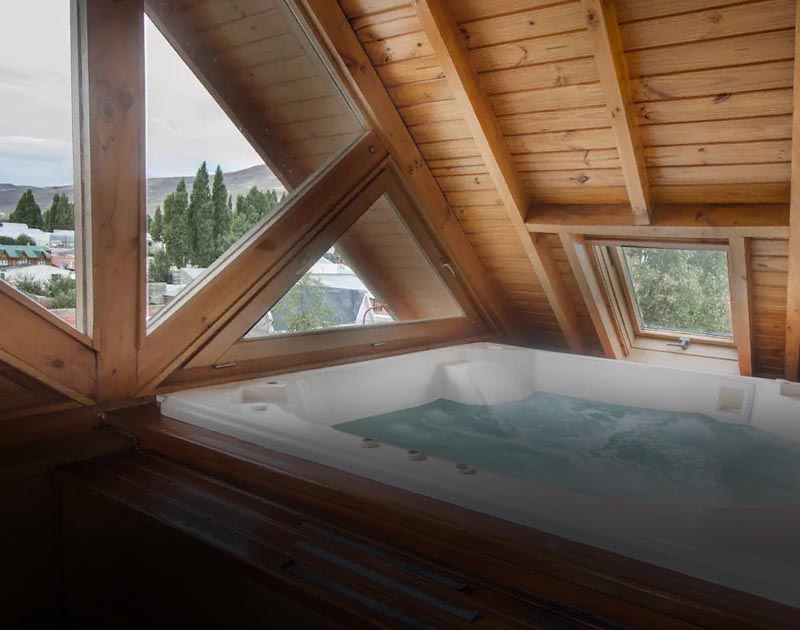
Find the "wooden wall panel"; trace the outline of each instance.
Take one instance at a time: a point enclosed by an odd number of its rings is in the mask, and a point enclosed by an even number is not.
[[[753,358],[755,375],[771,378],[781,378],[784,374],[787,276],[788,264],[788,240],[767,240],[753,239],[751,246],[752,298],[753,310]]]

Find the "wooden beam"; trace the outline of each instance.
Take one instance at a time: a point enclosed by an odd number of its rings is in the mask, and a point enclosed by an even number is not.
[[[98,351],[97,372],[97,399],[108,400],[125,398],[136,394],[136,351],[144,330],[145,246],[143,237],[145,230],[145,118],[143,0],[124,0],[113,2],[86,0],[85,31],[89,124],[87,129],[91,184],[88,190],[93,297],[93,340]]]
[[[793,102],[790,203],[789,252],[787,297],[785,357],[785,375],[787,379],[794,381],[800,377],[800,0],[795,1],[795,31],[793,79]]]
[[[592,39],[596,64],[619,154],[621,167],[636,224],[649,225],[652,206],[651,192],[647,174],[645,158],[632,97],[628,72],[613,0],[582,0],[589,34]]]
[[[563,233],[560,236],[561,243],[574,276],[606,356],[613,359],[624,359],[626,354],[619,340],[617,332],[617,327],[591,262],[590,256],[583,236]]]
[[[243,92],[242,87],[237,84],[212,52],[198,45],[197,33],[187,25],[185,16],[180,6],[172,0],[146,0],[148,15],[177,53],[247,140],[269,168],[288,190],[292,190],[304,182],[308,174],[296,165],[292,157],[270,132],[270,126],[260,113],[263,109],[252,104]]]
[[[471,294],[472,300],[481,310],[483,315],[498,331],[521,338],[524,334],[519,320],[485,269],[433,176],[372,64],[338,3],[330,0],[302,0],[303,5],[319,35],[333,55],[352,95],[368,118],[370,125],[378,134],[410,187],[418,205],[426,210],[426,219],[439,238],[449,258],[455,265]]]
[[[54,316],[5,283],[0,282],[0,307],[7,321],[14,324],[0,327],[0,360],[63,395],[83,404],[91,404],[95,396],[96,358],[89,340],[76,331],[66,330],[66,324],[53,323]]]
[[[730,296],[733,338],[737,348],[740,374],[744,376],[753,376],[753,360],[752,343],[753,329],[752,306],[750,286],[751,272],[750,239],[742,237],[734,237],[729,240],[728,261],[730,284]]]
[[[417,0],[417,13],[423,28],[431,44],[436,59],[442,69],[505,208],[513,229],[520,241],[546,295],[571,350],[580,353],[585,352],[585,344],[576,313],[559,270],[548,254],[547,250],[528,235],[524,222],[528,204],[528,195],[517,172],[510,152],[488,99],[479,86],[477,74],[455,19],[448,9],[445,0]]]
[[[711,239],[716,238],[725,239],[737,236],[772,239],[786,239],[789,233],[789,204],[752,204],[730,205],[708,204],[704,205],[658,205],[654,208],[651,225],[636,225],[628,205],[537,205],[525,223],[530,232],[584,234],[594,236],[614,236]]]

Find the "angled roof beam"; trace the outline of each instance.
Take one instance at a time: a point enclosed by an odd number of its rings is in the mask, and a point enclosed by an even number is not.
[[[795,20],[795,57],[793,77],[793,111],[792,130],[789,238],[789,255],[786,322],[785,367],[785,378],[794,381],[798,380],[800,369],[800,56],[800,3],[799,1]]]
[[[559,270],[546,248],[540,245],[527,231],[525,223],[529,199],[519,177],[503,135],[487,97],[481,90],[463,38],[459,33],[457,23],[443,0],[419,0],[417,4],[418,16],[451,88],[502,201],[512,225],[530,261],[571,350],[580,353],[585,352],[585,345],[575,309]]]
[[[636,223],[642,225],[650,224],[652,201],[644,154],[633,104],[628,72],[613,1],[606,0],[582,0],[588,31],[593,41],[595,60],[611,121],[612,128],[616,141],[624,179]]]
[[[569,264],[577,282],[580,292],[606,356],[613,359],[625,359],[626,353],[619,339],[613,315],[607,303],[590,258],[589,248],[582,235],[562,233],[560,239]]]
[[[496,329],[513,337],[524,338],[526,331],[521,329],[519,319],[491,280],[443,194],[377,73],[338,3],[330,0],[303,0],[302,4],[319,34],[326,41],[353,96],[358,102],[372,127],[379,136],[418,202],[425,210],[430,227],[435,231],[448,255],[461,273],[477,306]]]

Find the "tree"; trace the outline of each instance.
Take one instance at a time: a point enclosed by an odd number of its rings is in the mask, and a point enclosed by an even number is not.
[[[155,250],[155,251],[152,263],[150,264],[149,273],[149,282],[162,282],[169,283],[171,279],[170,263],[168,255],[165,249],[159,248]]]
[[[14,244],[22,246],[35,246],[36,242],[33,238],[26,234],[20,234],[14,240]]]
[[[0,236],[0,245],[8,245],[31,246],[36,246],[36,241],[31,237],[26,234],[20,234],[15,238],[7,236]]]
[[[186,266],[188,251],[187,217],[188,207],[188,198],[185,181],[181,179],[178,184],[175,191],[166,196],[164,203],[163,226],[163,240],[165,244],[169,262],[179,268]]]
[[[164,236],[162,211],[160,206],[157,206],[149,228],[150,234],[153,240],[159,242],[163,241]]]
[[[76,281],[68,277],[54,275],[46,282],[35,280],[31,275],[20,275],[14,281],[14,285],[20,291],[32,297],[45,297],[50,298],[50,308],[55,309],[76,308]]]
[[[69,200],[67,196],[56,194],[53,198],[50,208],[45,213],[43,219],[43,230],[50,232],[57,230],[74,230],[75,217],[74,216],[74,206]]]
[[[224,182],[224,177],[220,167],[218,164],[215,174],[212,187],[211,201],[213,212],[213,234],[215,249],[214,259],[218,257],[227,249],[230,235],[232,221],[232,217],[228,203],[228,196],[227,189]]]
[[[205,267],[209,265],[215,260],[214,225],[213,209],[209,189],[209,178],[205,160],[199,168],[193,183],[188,209],[186,226],[188,239],[187,257],[190,262],[201,267]]]
[[[320,281],[305,275],[301,280],[297,282],[271,310],[275,321],[280,322],[287,332],[301,332],[332,327],[338,324],[335,311],[328,304],[325,288]]]
[[[245,196],[237,195],[236,207],[230,235],[230,244],[236,241],[255,225],[271,215],[278,204],[277,193],[273,190],[261,191],[254,185]]]
[[[54,275],[48,281],[45,286],[45,295],[49,296],[52,300],[50,306],[53,309],[76,308],[76,281],[68,277]]]
[[[9,218],[9,222],[20,223],[26,224],[31,228],[37,228],[41,229],[43,226],[43,219],[41,209],[36,202],[31,189],[28,189],[20,198],[14,211]]]

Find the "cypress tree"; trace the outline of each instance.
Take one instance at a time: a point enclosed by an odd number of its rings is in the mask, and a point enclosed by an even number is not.
[[[31,228],[43,228],[43,218],[41,209],[36,202],[31,189],[28,189],[20,198],[15,209],[11,214],[9,218],[9,222],[22,223],[26,224]]]
[[[51,206],[45,213],[43,219],[43,230],[50,232],[57,230],[74,230],[74,205],[70,203],[66,195],[60,195],[56,194],[53,198]]]
[[[160,206],[157,206],[156,210],[152,219],[150,226],[150,235],[154,241],[163,241],[164,235],[164,231],[162,211]]]
[[[228,243],[231,229],[232,217],[228,204],[228,195],[223,176],[220,166],[217,166],[212,187],[212,195],[211,199],[213,210],[213,218],[215,253],[215,258],[221,255],[227,248],[226,244]]]
[[[164,203],[163,224],[163,240],[165,244],[169,262],[179,268],[184,267],[187,261],[188,245],[187,215],[188,211],[188,198],[185,181],[181,179],[178,184],[175,191],[166,196]]]
[[[50,208],[44,213],[43,218],[43,230],[47,232],[52,232],[53,228],[53,215],[55,214],[59,197],[59,195],[55,194],[52,201]]]
[[[164,282],[169,283],[171,280],[170,264],[169,257],[166,250],[160,248],[155,251],[154,256],[149,268],[149,280],[152,282]]]
[[[209,187],[209,178],[206,164],[204,161],[199,168],[192,187],[187,216],[188,242],[188,260],[197,266],[204,267],[210,265],[215,259],[214,224],[214,216]]]

